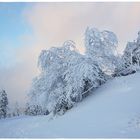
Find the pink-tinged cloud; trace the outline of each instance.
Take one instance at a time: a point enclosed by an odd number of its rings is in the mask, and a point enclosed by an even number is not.
[[[26,16],[37,38],[42,42],[46,43],[48,46],[45,47],[50,47],[54,45],[59,45],[64,41],[70,39],[74,40],[79,48],[85,44],[83,44],[84,34],[85,30],[87,26],[91,26],[96,27],[102,30],[105,29],[110,30],[117,34],[119,42],[120,42],[119,46],[119,50],[123,50],[124,47],[127,42],[127,40],[132,40],[136,35],[140,27],[140,19],[139,15],[140,11],[140,3],[135,3],[129,2],[131,3],[41,3],[35,4],[33,8],[26,11]]]

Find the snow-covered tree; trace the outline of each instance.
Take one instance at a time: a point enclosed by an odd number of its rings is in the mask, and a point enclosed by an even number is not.
[[[135,65],[137,70],[137,67],[139,71],[140,67],[140,30],[138,33],[137,41],[136,42],[136,46],[138,47],[134,48],[133,53],[132,59],[133,65]]]
[[[18,102],[16,102],[14,106],[14,111],[13,109],[14,116],[19,116],[20,114],[20,108]]]
[[[6,90],[1,90],[0,93],[0,118],[5,118],[7,114],[7,110],[8,100],[7,95],[5,91]]]
[[[103,70],[107,73],[112,73],[117,66],[118,62],[117,61],[116,55],[117,57],[117,51],[118,41],[116,35],[112,32],[104,30],[105,31],[100,32],[98,29],[94,28],[87,28],[86,32],[85,33],[85,39],[86,55],[88,56],[95,61],[97,61],[99,66],[100,66],[102,70]]]
[[[70,109],[76,102],[80,101],[89,94],[90,90],[88,89],[93,89],[98,87],[99,86],[107,80],[107,78],[106,74],[102,71],[98,65],[97,61],[95,61],[86,55],[83,55],[79,53],[76,49],[74,42],[70,41],[68,41],[64,43],[62,47],[52,47],[51,49],[42,51],[39,57],[39,65],[41,72],[41,74],[34,79],[32,87],[29,95],[30,97],[30,101],[28,109],[32,111],[30,112],[34,112],[35,108],[35,106],[41,106],[43,110],[49,110],[49,112],[53,112],[55,114],[59,112],[59,114],[63,114],[66,110]]]
[[[25,113],[24,111],[25,115],[31,115],[32,113],[31,112],[30,105],[27,101],[25,108]],[[30,100],[30,102],[31,102],[31,101]]]
[[[64,92],[64,87],[65,85],[63,75],[64,71],[67,69],[67,65],[70,57],[75,54],[77,53],[76,50],[74,42],[70,41],[68,41],[64,43],[63,46],[58,48],[54,47],[48,50],[43,50],[40,55],[39,58],[39,65],[41,72],[41,74],[37,77],[34,79],[32,87],[29,95],[32,102],[32,105],[38,105],[42,107],[44,109],[42,110],[47,110],[51,111],[54,106],[56,105],[56,101]]]
[[[121,57],[122,63],[118,69],[116,73],[116,75],[121,76],[123,76],[134,73],[138,70],[140,70],[140,32],[138,32],[138,36],[136,41],[130,42],[128,42],[124,51],[122,58]]]

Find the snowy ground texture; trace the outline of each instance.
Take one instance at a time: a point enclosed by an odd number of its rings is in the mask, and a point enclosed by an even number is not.
[[[83,102],[79,103],[76,107],[68,111],[64,116],[60,116],[50,120],[50,116],[37,116],[33,117],[27,116],[16,117],[7,119],[0,120],[0,137],[3,138],[62,138],[140,138],[140,73],[139,73],[125,77],[117,78],[108,82],[98,89],[93,94],[86,98]]]

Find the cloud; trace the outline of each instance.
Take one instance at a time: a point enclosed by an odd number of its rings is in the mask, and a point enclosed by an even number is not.
[[[139,29],[140,21],[139,15],[140,11],[140,3],[131,3],[127,2],[129,3],[38,3],[33,6],[32,9],[28,9],[25,13],[26,16],[30,25],[34,32],[36,36],[43,44],[47,44],[47,48],[48,48],[55,45],[60,45],[66,40],[67,40],[71,39],[75,41],[79,49],[80,48],[84,46],[84,33],[87,26],[91,26],[96,27],[102,30],[105,29],[111,30],[111,31],[115,32],[118,37],[120,43],[119,46],[120,50],[123,50],[127,41],[127,40],[135,38],[136,34]]]
[[[1,65],[0,68],[0,88],[5,89],[8,95],[9,99],[9,103],[12,104],[16,102],[17,101],[19,101],[20,105],[24,105],[26,101],[27,95],[28,92],[31,85],[32,79],[34,77],[38,74],[37,63],[38,54],[36,52],[37,51],[36,48],[34,52],[34,47],[25,47],[17,49],[12,49],[15,55],[14,54],[14,59],[15,59],[11,65],[11,61],[7,59],[5,60],[6,59],[2,60],[5,61],[5,62],[10,64],[8,65]],[[7,53],[11,54],[11,52],[7,51]],[[6,62],[9,61],[10,61],[10,62]],[[8,48],[7,49],[8,51]],[[16,61],[17,60],[19,61]]]

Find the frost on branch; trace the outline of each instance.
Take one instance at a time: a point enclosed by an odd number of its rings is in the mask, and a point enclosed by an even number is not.
[[[114,70],[117,66],[117,59],[116,61],[117,49],[116,51],[118,44],[117,38],[116,36],[113,32],[107,31],[106,30],[101,32],[98,29],[94,28],[87,28],[86,32],[85,33],[85,39],[86,55],[95,61],[97,61],[99,65],[104,71],[109,73],[113,73]]]
[[[86,57],[79,54],[80,55],[74,58],[71,58],[71,62],[70,60],[68,68],[65,72],[64,75],[65,79],[64,79],[66,83],[66,92],[69,99],[70,97],[72,101],[77,102],[81,100],[81,99],[89,93],[85,93],[88,89],[92,87],[92,88],[96,88],[100,85],[105,82],[105,75],[101,70],[96,62],[91,60],[91,59]]]
[[[125,49],[121,60],[122,60],[122,64],[120,68],[118,69],[117,73],[120,77],[121,75],[123,76],[128,75],[134,73],[138,70],[140,70],[140,32],[138,32],[138,36],[136,41],[130,42],[128,42]]]

